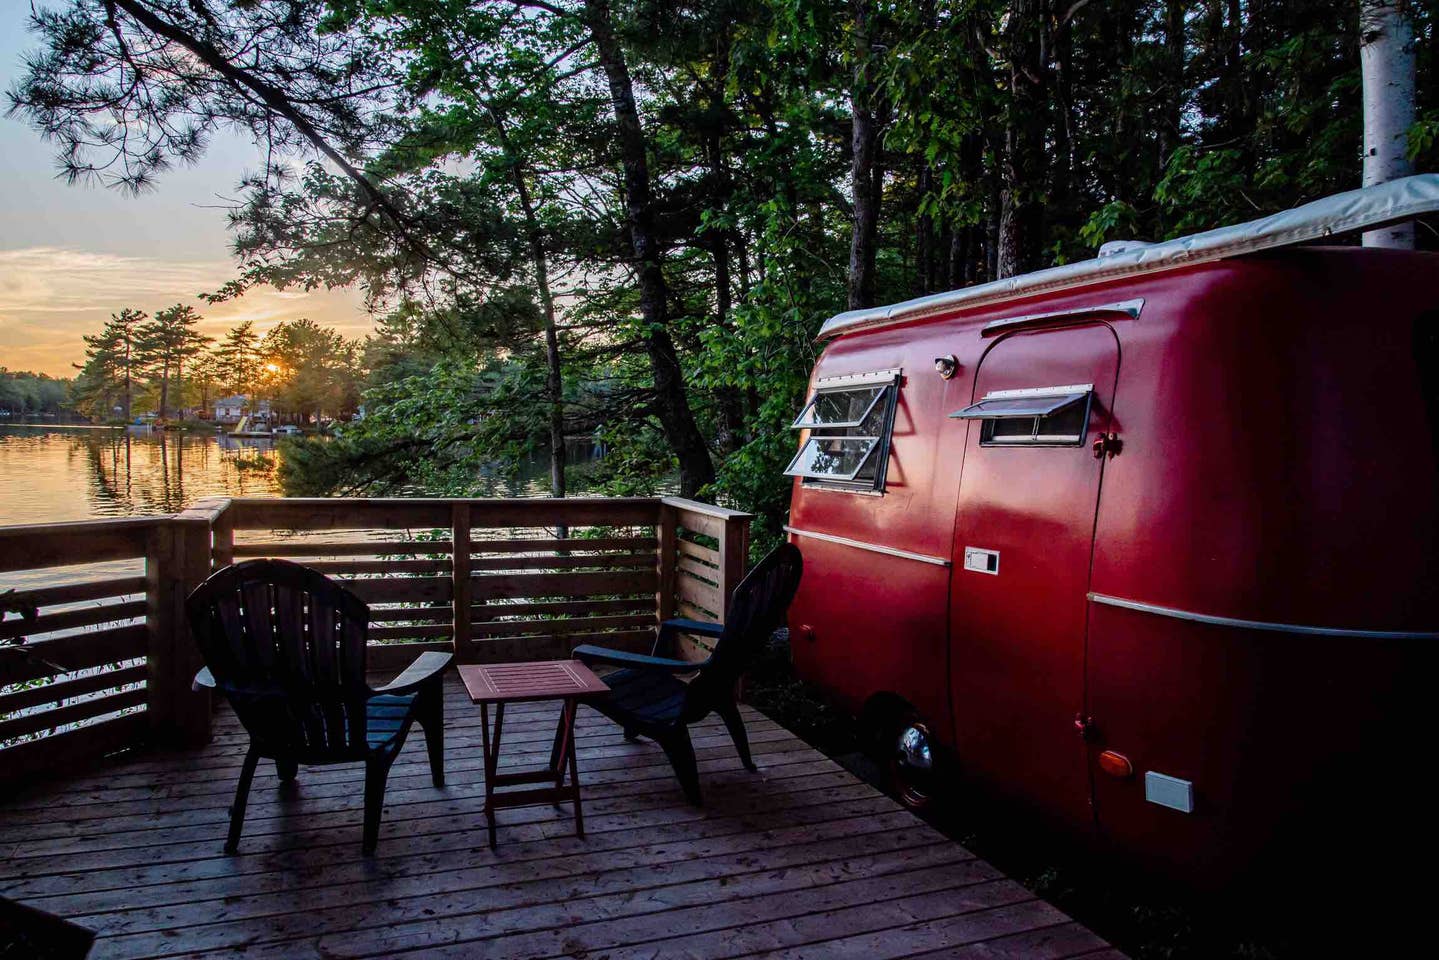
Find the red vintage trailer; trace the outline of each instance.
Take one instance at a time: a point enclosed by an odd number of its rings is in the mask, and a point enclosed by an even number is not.
[[[949,758],[966,781],[1113,851],[1200,883],[1225,884],[1261,864],[1335,861],[1428,832],[1426,775],[1439,625],[1439,254],[1305,244],[1439,210],[1439,176],[1421,176],[1331,198],[1260,221],[886,308],[842,314],[829,321],[800,428],[789,534],[805,555],[806,577],[790,614],[796,668],[884,727],[913,792],[932,758]]]

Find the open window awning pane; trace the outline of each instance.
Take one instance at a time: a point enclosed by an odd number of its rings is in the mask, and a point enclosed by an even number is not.
[[[872,454],[878,443],[878,438],[868,437],[811,437],[802,447],[785,472],[787,475],[818,479],[850,481],[856,477]]]
[[[839,429],[857,427],[864,423],[876,404],[888,388],[884,383],[840,390],[821,390],[808,402],[792,425],[793,429],[820,428]]]
[[[1046,417],[1085,400],[1088,390],[1076,392],[987,397],[950,415],[951,418],[968,419],[1012,419]]]

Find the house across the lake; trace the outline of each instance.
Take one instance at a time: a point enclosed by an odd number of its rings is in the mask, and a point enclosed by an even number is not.
[[[216,399],[212,404],[213,418],[217,423],[236,423],[245,415],[269,416],[271,409],[270,400],[257,400],[252,408],[250,395],[239,394]]]

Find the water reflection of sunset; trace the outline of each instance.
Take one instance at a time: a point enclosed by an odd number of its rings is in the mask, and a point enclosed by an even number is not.
[[[224,495],[247,496],[279,496],[280,490],[274,469],[246,468],[236,463],[262,458],[277,466],[280,455],[269,441],[239,439],[215,435],[156,431],[130,432],[117,429],[54,428],[0,427],[0,525],[34,523],[175,512],[203,497]]]

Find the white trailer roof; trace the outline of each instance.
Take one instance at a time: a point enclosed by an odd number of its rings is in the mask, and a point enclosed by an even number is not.
[[[1377,186],[1338,194],[1260,219],[1158,243],[1123,243],[1118,251],[1090,259],[944,293],[933,294],[892,305],[840,313],[824,323],[818,337],[823,339],[865,329],[921,319],[961,307],[973,307],[1132,276],[1159,272],[1373,228],[1439,211],[1439,174],[1425,174],[1396,180]]]

